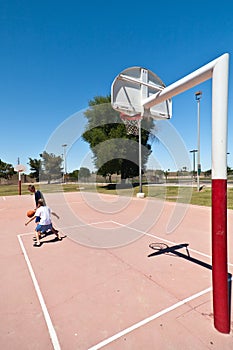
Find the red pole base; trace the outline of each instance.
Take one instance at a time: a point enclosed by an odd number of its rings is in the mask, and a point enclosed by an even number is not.
[[[227,258],[227,180],[223,179],[213,179],[212,182],[212,267],[213,289],[213,299],[214,321],[215,328],[222,333],[230,333],[230,319],[229,304],[228,281]]]

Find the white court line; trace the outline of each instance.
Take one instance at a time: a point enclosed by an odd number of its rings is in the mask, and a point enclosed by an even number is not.
[[[206,289],[197,293],[178,302],[165,309],[164,309],[157,313],[133,325],[106,339],[88,349],[89,350],[96,350],[100,349],[110,343],[123,336],[148,323],[173,310],[183,305],[188,302],[197,298],[211,291],[213,287],[210,287]]]
[[[112,223],[116,223],[111,220],[107,220],[109,221],[103,221],[91,223],[87,223],[78,225],[74,225],[70,226],[59,227],[60,230],[66,229],[77,228],[88,226],[97,225],[97,224]],[[21,233],[20,236],[24,236],[33,234],[34,233],[36,232],[34,230],[33,232],[25,233]]]
[[[79,225],[77,225],[62,227],[59,229],[66,229],[77,228],[82,227],[95,225],[100,224],[109,223],[111,222],[122,227],[125,227],[131,230],[133,230],[142,234],[142,235],[146,235],[163,241],[170,244],[175,245],[178,243],[176,242],[170,241],[155,235],[139,230],[120,223],[113,220],[106,220],[108,221],[103,221],[91,223],[87,223]],[[212,259],[212,257],[211,256],[196,250],[191,248],[188,248],[189,251],[210,259]],[[23,233],[25,234],[21,234],[21,236],[25,235],[29,235],[33,233]],[[233,264],[228,262],[228,266],[233,266]]]
[[[146,324],[150,322],[171,311],[172,311],[188,302],[197,298],[211,291],[212,287],[206,289],[182,300],[159,312],[137,323],[106,339],[88,349],[89,350],[97,350],[121,337]],[[17,236],[26,261],[40,302],[44,315],[53,345],[55,350],[60,350],[60,346],[58,340],[55,330],[53,326],[47,309],[43,298],[37,281],[29,259],[20,236],[25,235],[32,234],[30,233],[26,233]],[[175,244],[177,243],[162,238],[127,226],[112,220],[110,221],[105,221],[88,224],[84,225],[76,226],[71,227],[77,227],[101,223],[111,222],[116,224],[120,226],[123,226],[154,238],[159,239],[171,244]],[[207,255],[195,250],[189,249],[189,250],[206,257],[211,258],[211,257]],[[232,266],[232,264],[227,264]]]
[[[82,227],[95,225],[109,223],[116,223],[111,220],[105,220],[107,221],[103,221],[88,223],[77,225],[62,227],[61,230],[64,229],[77,228]]]
[[[112,222],[121,226],[126,227],[130,229],[138,232],[145,235],[158,239],[170,244],[176,245],[178,243],[176,242],[170,241],[165,239],[149,233],[133,228],[130,227],[126,225],[113,221]],[[211,259],[213,258],[211,256],[196,250],[191,248],[188,248],[188,250],[192,252],[208,258]],[[233,264],[229,263],[228,264],[229,266],[233,266]]]
[[[20,235],[17,235],[22,251],[30,273],[35,289],[36,292],[41,306],[44,316],[48,329],[49,333],[53,346],[54,350],[61,350],[59,342],[53,325],[49,314],[44,300],[41,291],[31,264],[21,238]]]

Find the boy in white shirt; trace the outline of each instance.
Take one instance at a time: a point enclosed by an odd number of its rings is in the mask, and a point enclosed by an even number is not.
[[[59,218],[56,214],[51,212],[51,210],[48,206],[44,205],[44,203],[43,199],[39,199],[38,202],[38,206],[36,210],[35,214],[29,221],[24,224],[27,225],[32,221],[37,218],[39,218],[39,222],[38,222],[35,230],[36,232],[36,241],[33,245],[39,247],[41,244],[40,239],[41,233],[50,230],[56,235],[59,240],[61,240],[61,238],[59,232],[53,228],[52,222],[51,219],[51,214],[52,214]]]

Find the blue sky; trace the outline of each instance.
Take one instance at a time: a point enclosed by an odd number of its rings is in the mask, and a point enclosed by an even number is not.
[[[1,68],[0,91],[1,98],[0,109],[1,120],[0,159],[15,166],[19,157],[21,164],[27,164],[29,157],[38,159],[52,134],[67,118],[88,107],[88,101],[99,95],[109,95],[112,82],[121,71],[132,66],[141,66],[147,68],[158,75],[167,86],[226,52],[230,54],[229,107],[228,165],[233,167],[233,144],[231,134],[233,122],[232,86],[233,42],[233,6],[231,1],[223,0],[219,3],[207,0],[148,1],[144,3],[130,0],[113,2],[103,0],[90,2],[69,0],[65,1],[46,1],[13,0],[0,2],[0,26]],[[201,161],[203,170],[211,169],[211,82],[207,81],[199,86],[173,98],[173,115],[171,123],[183,139],[188,152],[197,147],[197,104],[195,100],[195,92],[202,89],[201,110]],[[85,157],[89,156],[89,146],[80,140],[74,145],[68,145],[67,162],[68,172],[81,167]],[[173,168],[173,164],[167,159],[160,144],[153,143],[153,157],[160,155],[160,162],[164,169]],[[67,139],[61,137],[61,144],[67,143]],[[60,153],[64,153],[61,146]]]

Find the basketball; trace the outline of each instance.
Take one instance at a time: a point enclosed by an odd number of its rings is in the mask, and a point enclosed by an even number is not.
[[[35,210],[28,210],[27,212],[27,216],[30,218],[32,218],[34,216],[35,212]]]

